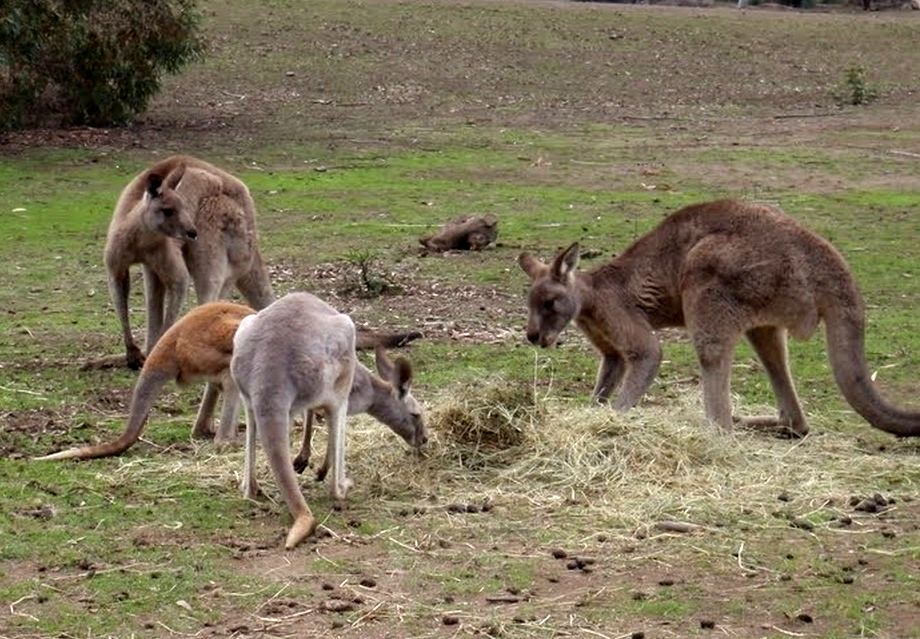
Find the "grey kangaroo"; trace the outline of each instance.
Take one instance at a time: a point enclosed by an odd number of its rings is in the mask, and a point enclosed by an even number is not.
[[[902,410],[886,402],[873,386],[864,353],[865,307],[853,275],[839,252],[831,244],[773,207],[727,200],[689,206],[677,211],[611,261],[584,273],[576,270],[579,256],[577,243],[558,253],[550,265],[524,252],[518,261],[531,280],[527,340],[543,347],[553,346],[564,327],[573,320],[602,355],[593,395],[597,402],[606,402],[614,390],[621,387],[613,408],[626,411],[640,401],[656,374],[663,355],[653,329],[685,325],[695,348],[701,370],[705,413],[709,421],[727,430],[733,424],[730,399],[730,377],[734,348],[742,335],[748,339],[765,367],[778,402],[779,417],[757,417],[740,420],[757,426],[776,427],[801,437],[809,430],[788,368],[787,332],[799,339],[809,339],[822,319],[825,323],[828,353],[836,383],[851,406],[875,428],[900,436],[920,436],[920,413]]]
[[[390,426],[414,446],[420,446],[427,440],[419,405],[408,391],[412,368],[404,359],[389,368],[385,362],[380,369],[391,382],[378,379],[358,363],[355,353],[356,333],[352,320],[313,295],[293,292],[254,315],[243,318],[235,335],[230,370],[246,409],[247,419],[245,462],[241,488],[245,496],[254,497],[259,493],[255,475],[255,439],[258,434],[276,481],[294,520],[285,543],[285,548],[293,548],[313,532],[317,523],[299,488],[289,452],[289,422],[301,411],[324,411],[329,425],[327,453],[320,477],[332,471],[331,492],[336,500],[344,499],[352,483],[347,477],[345,465],[345,423],[347,414],[366,410],[372,415]],[[378,367],[382,353],[378,349]]]
[[[145,358],[133,340],[128,315],[129,267],[141,262],[144,274],[147,320],[145,352],[149,353],[159,338],[177,319],[190,281],[194,284],[199,303],[210,302],[227,295],[234,284],[254,309],[262,309],[275,299],[259,250],[255,222],[255,206],[246,186],[232,175],[202,160],[188,156],[173,156],[156,163],[136,176],[121,193],[109,227],[105,252],[110,291],[122,328],[128,366],[134,370],[141,367]]]

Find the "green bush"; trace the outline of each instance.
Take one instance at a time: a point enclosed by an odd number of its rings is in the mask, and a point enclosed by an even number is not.
[[[4,0],[0,14],[0,130],[47,123],[103,125],[123,123],[144,109],[158,89],[164,73],[174,73],[202,51],[195,0]]]

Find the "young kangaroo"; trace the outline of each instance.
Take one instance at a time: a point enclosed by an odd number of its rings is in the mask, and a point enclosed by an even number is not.
[[[136,176],[120,194],[108,232],[105,254],[111,296],[121,324],[128,366],[136,370],[143,364],[144,356],[134,342],[128,317],[129,267],[137,263],[143,264],[147,313],[146,350],[152,349],[161,335],[178,317],[190,280],[194,283],[199,303],[213,301],[227,294],[233,284],[256,310],[265,307],[275,298],[259,251],[255,223],[255,206],[246,186],[234,176],[204,161],[188,156],[173,156],[156,163]]]
[[[255,438],[258,433],[276,481],[294,520],[284,546],[291,549],[314,531],[316,522],[301,492],[290,460],[288,428],[292,415],[303,410],[325,410],[329,423],[328,458],[333,473],[332,494],[337,499],[344,499],[351,484],[346,475],[344,438],[348,399],[357,366],[355,351],[355,328],[351,319],[314,296],[304,293],[293,293],[282,298],[242,323],[234,339],[234,355],[231,362],[231,373],[243,399],[247,415],[245,463],[241,488],[246,496],[255,496],[258,491],[254,473]]]
[[[356,365],[354,377],[348,400],[347,415],[367,413],[390,428],[410,445],[417,449],[427,442],[427,436],[420,406],[410,392],[413,371],[409,361],[401,357],[396,359],[395,363],[390,361],[383,347],[378,345],[375,354],[375,362],[380,377],[376,376],[359,361]],[[304,434],[301,449],[293,463],[294,470],[300,474],[309,464],[312,434],[313,412],[308,410],[304,420]],[[317,481],[323,481],[332,462],[328,453],[323,464],[316,473]]]
[[[119,455],[136,443],[142,432],[155,399],[170,380],[185,384],[203,380],[209,382],[192,429],[192,437],[205,438],[215,436],[215,444],[219,446],[235,443],[238,408],[237,391],[228,371],[233,350],[233,338],[242,319],[256,312],[251,308],[233,303],[218,301],[195,307],[172,326],[156,344],[146,360],[134,390],[125,432],[114,441],[71,449],[37,458],[39,460],[87,459]],[[362,329],[357,334],[356,348],[363,349],[387,346],[401,346],[421,336],[419,332],[401,333],[381,333]],[[412,437],[424,437],[424,431],[414,431],[398,420],[383,420],[412,445]],[[213,415],[220,390],[224,391],[224,402],[216,437],[213,431]],[[360,411],[373,410],[359,403]]]
[[[708,420],[726,429],[731,427],[730,376],[734,348],[742,335],[748,339],[764,365],[778,401],[779,416],[742,420],[756,425],[778,427],[800,436],[809,431],[788,367],[786,333],[803,340],[812,336],[822,318],[825,322],[828,354],[837,384],[848,403],[874,427],[899,436],[920,436],[920,413],[904,411],[885,402],[873,386],[864,353],[864,304],[852,274],[841,255],[831,244],[772,207],[734,201],[719,201],[686,207],[674,213],[607,264],[585,272],[577,272],[578,244],[561,251],[549,266],[525,252],[518,261],[531,280],[527,340],[543,347],[551,346],[572,318],[602,355],[593,397],[602,403],[621,385],[614,409],[627,410],[639,402],[658,370],[662,351],[652,330],[669,326],[687,327],[701,367],[705,411]]]

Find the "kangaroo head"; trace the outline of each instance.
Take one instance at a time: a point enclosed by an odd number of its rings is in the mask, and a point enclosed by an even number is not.
[[[554,345],[560,333],[577,314],[580,308],[580,301],[576,287],[575,272],[579,257],[579,245],[575,243],[556,255],[551,265],[547,265],[537,258],[527,253],[522,253],[517,261],[531,279],[531,285],[528,302],[529,312],[526,333],[528,341],[545,348]]]
[[[185,165],[179,165],[165,177],[151,172],[147,177],[144,217],[147,228],[164,235],[184,241],[195,240],[198,234],[194,221],[195,207],[190,206],[186,199],[177,190],[185,172]]]
[[[381,377],[391,385],[392,399],[398,403],[397,410],[391,415],[392,419],[387,419],[387,424],[408,443],[412,446],[418,448],[427,443],[427,434],[421,406],[413,396],[410,391],[413,374],[411,363],[403,357],[398,357],[393,363],[387,356],[383,347],[379,346],[375,350],[375,359],[377,370]]]

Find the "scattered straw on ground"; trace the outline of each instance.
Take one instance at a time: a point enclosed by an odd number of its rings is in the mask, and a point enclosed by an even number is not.
[[[347,465],[356,484],[349,501],[410,504],[435,498],[441,503],[485,501],[526,505],[551,512],[556,506],[576,504],[584,514],[613,526],[634,527],[665,519],[709,525],[740,517],[767,518],[777,507],[777,495],[785,491],[813,502],[816,508],[829,503],[844,505],[849,496],[877,491],[916,495],[920,474],[916,463],[917,443],[876,434],[867,424],[860,440],[827,424],[833,420],[812,416],[812,434],[801,440],[776,439],[767,434],[744,431],[721,433],[706,424],[695,388],[679,395],[669,405],[639,408],[625,414],[579,402],[535,395],[532,387],[493,380],[480,384],[475,399],[463,387],[452,388],[431,402],[428,412],[431,440],[422,456],[414,455],[394,434],[365,415],[349,418]],[[172,472],[195,472],[203,482],[235,487],[242,468],[241,452],[213,455],[205,444],[191,461],[159,456]],[[261,455],[259,473],[263,487],[272,494],[277,490]],[[314,459],[320,459],[326,443],[322,427],[314,443]],[[144,462],[132,472],[142,472],[150,465]],[[305,474],[305,486],[313,479]]]

